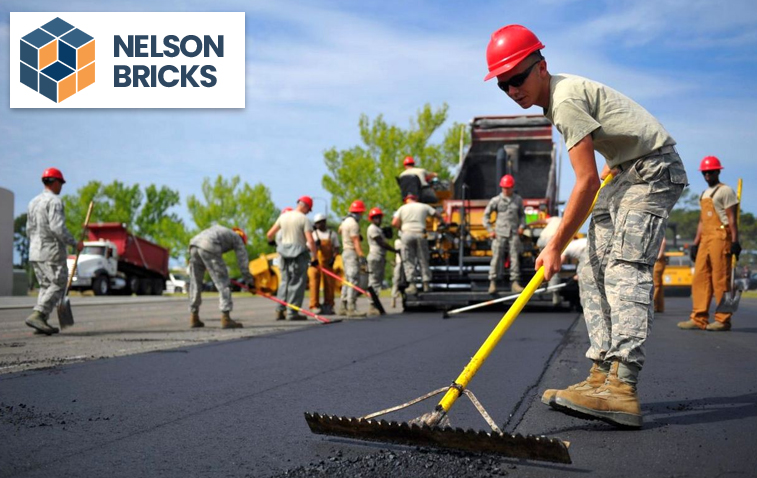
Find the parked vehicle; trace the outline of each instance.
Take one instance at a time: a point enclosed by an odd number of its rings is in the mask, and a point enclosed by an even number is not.
[[[189,280],[187,275],[180,272],[170,272],[165,284],[165,293],[175,293],[179,294],[188,292]]]
[[[84,242],[84,247],[79,258],[76,274],[73,278],[72,290],[93,290],[96,295],[121,294],[162,295],[168,275],[169,250],[161,246],[131,234],[122,223],[99,223],[88,225],[88,240]],[[71,274],[75,256],[68,256],[68,267]]]

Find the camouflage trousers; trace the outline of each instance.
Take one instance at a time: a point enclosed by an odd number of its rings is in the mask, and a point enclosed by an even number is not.
[[[31,261],[39,286],[39,291],[36,305],[34,310],[48,316],[55,306],[57,306],[61,299],[68,280],[68,269],[65,260],[62,262],[44,261],[44,262]]]
[[[593,212],[588,233],[588,251],[578,270],[581,299],[590,342],[586,357],[594,361],[620,361],[640,371],[645,359],[644,344],[650,332],[653,319],[653,268],[667,224],[670,211],[678,199],[687,183],[686,173],[679,156],[671,146],[649,155],[620,165],[621,171],[600,193]]]
[[[201,295],[204,277],[206,271],[208,272],[215,286],[219,293],[219,310],[223,312],[230,312],[233,308],[233,304],[230,291],[228,269],[221,254],[216,254],[194,246],[191,246],[189,253],[189,276],[190,284],[189,288],[190,312],[195,313],[199,313],[200,306],[202,302]]]
[[[381,291],[385,274],[386,257],[382,255],[375,255],[369,254],[367,258],[368,267],[369,287],[372,287],[377,294]]]
[[[504,264],[505,254],[509,254],[510,259],[509,276],[511,283],[520,281],[520,265],[519,258],[521,246],[516,227],[516,229],[510,237],[504,237],[498,236],[492,239],[492,258],[490,263],[489,276],[489,280],[495,280],[502,276]]]
[[[401,256],[406,278],[409,283],[414,283],[416,275],[415,271],[417,263],[420,267],[423,282],[430,282],[432,277],[429,263],[430,257],[428,246],[428,242],[424,233],[419,233],[403,232],[401,239],[402,243]]]
[[[360,278],[360,268],[357,253],[351,249],[345,249],[342,254],[342,258],[344,271],[344,279],[353,284],[359,284]],[[350,304],[353,309],[357,299],[357,291],[353,288],[343,284],[341,291],[341,302]]]

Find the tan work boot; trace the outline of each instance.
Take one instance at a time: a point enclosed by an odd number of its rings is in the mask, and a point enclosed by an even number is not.
[[[491,280],[489,285],[488,292],[490,294],[495,294],[496,292],[497,287],[496,280]]]
[[[511,285],[511,290],[516,293],[519,293],[523,291],[524,289],[524,287],[520,285],[521,284],[517,282],[513,282]]]
[[[350,317],[365,317],[367,313],[356,310],[356,306],[351,304],[347,309],[346,311],[346,315]]]
[[[417,295],[418,291],[416,286],[415,283],[411,283],[405,290],[405,293],[408,295]]]
[[[49,336],[55,333],[59,333],[59,328],[51,326],[47,323],[47,319],[45,315],[35,310],[29,315],[25,321],[25,324],[30,327],[41,333]]]
[[[347,316],[347,307],[346,302],[341,302],[339,307],[337,311],[337,315],[342,316]]]
[[[374,316],[380,316],[381,314],[379,310],[372,304],[369,307],[367,314],[367,316],[373,317]]]
[[[716,321],[707,325],[706,330],[711,331],[730,331],[731,329],[731,323],[729,322],[724,323]]]
[[[686,321],[682,321],[677,324],[678,328],[686,330],[701,330],[702,328],[698,323],[692,320],[688,320]]]
[[[238,322],[231,319],[229,312],[222,312],[221,323],[221,328],[224,329],[242,328],[244,326]]]
[[[428,281],[424,281],[422,287],[423,292],[430,292],[430,285]]]
[[[200,328],[204,327],[205,324],[200,320],[199,313],[197,312],[192,312],[190,318],[190,328]]]
[[[281,321],[285,320],[285,311],[283,310],[276,310],[275,313],[275,320],[277,321]]]
[[[601,370],[595,362],[590,369],[589,376],[584,380],[576,384],[570,386],[563,390],[581,392],[591,392],[603,385],[607,377],[607,373]],[[542,403],[549,405],[555,408],[554,400],[557,392],[562,390],[554,389],[546,389],[541,398]]]
[[[580,391],[562,390],[557,392],[554,400],[556,409],[582,418],[599,419],[611,424],[622,427],[638,428],[642,427],[642,416],[635,386],[618,379],[618,370],[620,362],[614,361],[608,374],[605,383],[594,391]]]

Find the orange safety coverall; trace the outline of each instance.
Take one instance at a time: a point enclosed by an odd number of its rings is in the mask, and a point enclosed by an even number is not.
[[[310,295],[310,310],[319,307],[319,296],[322,281],[324,293],[324,304],[333,307],[334,301],[335,279],[323,273],[316,267],[310,267],[308,270]],[[317,249],[317,255],[319,264],[324,268],[331,271],[328,265],[335,256],[334,246],[331,241],[331,233],[330,231],[327,238],[319,238]]]
[[[655,263],[653,271],[654,294],[653,298],[654,308],[654,312],[664,312],[665,308],[664,289],[664,272],[666,265],[666,259],[664,256],[662,259],[658,259]]]
[[[695,268],[692,286],[692,295],[693,309],[690,317],[701,329],[705,329],[709,320],[709,309],[714,293],[716,304],[720,303],[724,293],[730,290],[730,278],[731,258],[730,249],[732,240],[729,227],[722,224],[716,211],[711,197],[704,197],[700,199],[702,228],[700,242],[695,263]],[[722,323],[730,323],[731,313],[715,312],[715,320]]]

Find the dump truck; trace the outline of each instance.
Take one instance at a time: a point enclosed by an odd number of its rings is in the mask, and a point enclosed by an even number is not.
[[[511,174],[515,179],[515,192],[523,198],[527,225],[521,240],[523,247],[520,258],[521,270],[521,283],[525,284],[535,273],[534,264],[539,252],[536,243],[548,217],[557,216],[559,176],[552,126],[544,116],[487,116],[474,118],[470,123],[471,144],[466,153],[461,152],[461,160],[454,178],[449,184],[435,187],[439,203],[434,204],[444,217],[443,222],[429,218],[427,226],[432,274],[431,291],[414,295],[403,295],[403,305],[406,310],[429,308],[446,309],[468,305],[511,294],[508,273],[509,261],[506,257],[503,276],[498,285],[499,293],[493,297],[488,291],[491,254],[491,242],[483,225],[483,213],[490,199],[500,193],[499,180],[504,174]],[[579,308],[578,287],[572,282],[559,290],[560,301]],[[565,264],[560,274],[561,280],[566,281],[575,274],[575,265]],[[552,300],[552,293],[534,297],[533,301],[544,299]]]
[[[169,276],[169,250],[159,245],[130,233],[123,223],[98,223],[88,225],[88,237],[81,252],[71,288],[76,291],[93,290],[95,295],[123,294],[152,295],[161,295],[164,289],[166,281]],[[75,256],[69,256],[68,261],[69,274],[73,272],[72,267]]]

